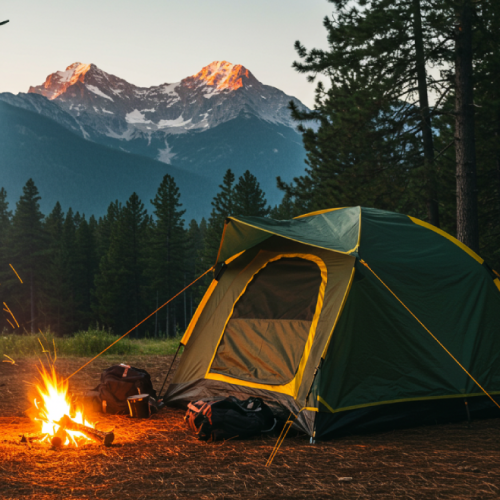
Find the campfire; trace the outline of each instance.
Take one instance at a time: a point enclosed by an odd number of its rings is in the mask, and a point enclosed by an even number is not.
[[[89,422],[84,418],[83,411],[79,409],[75,409],[71,402],[68,392],[68,382],[58,377],[54,367],[48,371],[42,366],[39,371],[43,384],[36,384],[37,395],[33,401],[34,406],[30,412],[33,419],[40,424],[40,431],[34,435],[22,437],[24,441],[30,443],[34,441],[43,442],[48,442],[55,447],[73,446],[77,447],[92,442],[96,442],[109,446],[114,440],[114,432],[106,432],[95,429],[95,424]]]

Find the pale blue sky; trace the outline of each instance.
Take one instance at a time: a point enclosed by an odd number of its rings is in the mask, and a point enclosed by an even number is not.
[[[298,39],[308,47],[326,47],[326,33],[322,23],[324,16],[332,13],[333,5],[324,0],[114,0],[0,0],[0,21],[10,18],[10,23],[0,27],[0,92],[26,92],[30,85],[40,85],[51,72],[64,69],[73,62],[94,63],[103,70],[141,87],[176,82],[185,77],[194,74],[214,60],[226,60],[235,64],[243,64],[263,83],[277,87],[312,107],[314,97],[314,84],[307,83],[305,75],[300,75],[291,68],[292,62],[297,59],[293,44]]]

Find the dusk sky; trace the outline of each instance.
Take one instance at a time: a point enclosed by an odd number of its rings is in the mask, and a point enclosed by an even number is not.
[[[214,60],[224,60],[245,66],[263,83],[274,86],[298,98],[311,108],[313,104],[315,84],[308,83],[305,75],[301,75],[290,67],[297,58],[293,43],[298,39],[308,47],[326,48],[326,32],[322,24],[324,16],[332,13],[333,5],[324,0],[253,0],[249,2],[241,0],[119,0],[43,0],[2,0],[0,4],[0,21],[9,19],[10,23],[0,27],[0,49],[2,56],[0,75],[0,92],[27,92],[29,85],[40,85],[50,73],[64,69],[74,62],[93,63],[103,70],[139,86],[148,86],[175,82],[194,74]]]

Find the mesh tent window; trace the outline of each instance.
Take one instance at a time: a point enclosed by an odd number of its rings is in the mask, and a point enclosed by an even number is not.
[[[284,258],[269,262],[252,277],[243,293],[234,305],[232,313],[227,323],[209,373],[215,373],[246,381],[277,385],[286,384],[294,378],[310,331],[318,300],[319,290],[322,282],[321,271],[317,263],[300,257]]]

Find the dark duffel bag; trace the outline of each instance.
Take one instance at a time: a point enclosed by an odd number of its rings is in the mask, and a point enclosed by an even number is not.
[[[215,441],[236,438],[244,439],[256,435],[273,430],[276,424],[276,420],[270,408],[259,398],[252,397],[242,401],[234,397],[229,397],[222,400],[202,400],[189,404],[185,419],[192,431],[197,435],[198,439],[205,441]]]
[[[91,396],[99,401],[99,405],[103,412],[113,414],[124,414],[129,413],[127,401],[128,397],[140,394],[149,394],[152,398],[156,398],[156,392],[153,388],[150,376],[147,371],[122,364],[110,367],[101,373],[101,382],[94,390],[87,393],[87,397]]]

